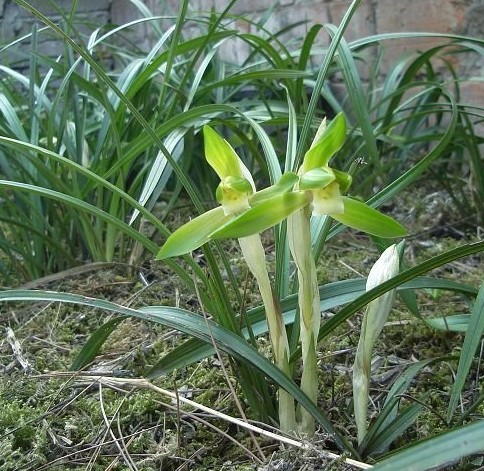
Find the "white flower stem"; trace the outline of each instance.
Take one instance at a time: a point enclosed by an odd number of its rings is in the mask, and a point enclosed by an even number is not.
[[[320,324],[320,303],[315,262],[312,254],[310,228],[310,210],[308,206],[293,213],[288,219],[288,234],[290,250],[296,265],[299,285],[300,335],[302,350],[303,371],[301,379],[301,388],[315,404],[317,403],[318,389],[318,381],[316,347]],[[313,435],[315,430],[314,418],[306,410],[302,409],[301,414],[300,432],[309,435]]]
[[[260,293],[264,304],[276,366],[285,373],[290,379],[292,375],[289,361],[290,353],[288,339],[279,304],[273,292],[266,266],[265,252],[259,235],[256,234],[238,239],[245,260],[250,270],[257,281]],[[295,406],[293,397],[282,388],[279,388],[279,424],[282,431],[287,432],[296,432]]]

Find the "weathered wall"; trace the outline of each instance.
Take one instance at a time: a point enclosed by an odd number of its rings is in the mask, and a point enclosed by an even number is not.
[[[345,36],[348,41],[370,35],[389,32],[420,31],[466,34],[484,38],[484,0],[363,0],[354,16]],[[309,21],[308,25],[298,27],[289,34],[294,37],[303,34],[312,23],[339,23],[351,2],[349,0],[247,0],[239,0],[231,10],[235,14],[243,14],[256,21],[270,7],[272,12],[266,25],[274,32],[298,21]],[[141,16],[139,12],[129,0],[79,0],[77,9],[76,18],[85,32],[92,31],[97,25],[109,22],[121,24]],[[10,0],[0,0],[0,42],[6,43],[31,31],[34,21],[32,17]],[[386,43],[385,65],[389,65],[402,54],[426,49],[439,43],[438,39],[422,38],[417,40],[401,40]],[[468,55],[459,63],[461,74],[484,77],[484,60],[476,55]],[[176,13],[180,0],[144,0],[145,5],[156,14]],[[216,9],[221,11],[229,4],[229,0],[191,0],[192,11]],[[39,52],[55,55],[61,51],[60,44],[44,33],[40,37]],[[37,0],[31,3],[54,21],[60,19],[59,13],[48,0]],[[137,46],[148,48],[151,34],[150,25],[135,27]],[[482,103],[484,95],[482,81],[466,84],[466,93]],[[230,58],[235,61],[243,59],[246,51],[235,44],[229,52]],[[246,31],[255,32],[255,27],[241,20],[234,25]],[[69,12],[73,0],[57,0],[57,6]],[[16,56],[18,66],[27,63],[29,50],[25,50],[22,57]]]
[[[450,33],[484,38],[484,0],[363,0],[353,17],[345,35],[348,41],[376,34],[402,32],[427,32]],[[280,0],[276,3],[272,0],[240,0],[231,11],[236,14],[245,14],[256,21],[269,7],[274,9],[266,25],[274,32],[299,21],[308,21],[307,25],[296,28],[290,34],[294,37],[303,34],[314,23],[339,25],[352,0]],[[384,71],[402,55],[425,50],[439,44],[441,40],[434,38],[420,38],[418,39],[405,39],[385,42],[385,52],[382,70]],[[476,54],[468,54],[460,57],[459,70],[462,77],[484,77],[484,59]],[[469,81],[462,84],[463,99],[484,107],[484,82]],[[216,9],[221,10],[228,5],[229,0],[192,0],[194,8],[202,10]],[[232,50],[231,57],[244,56],[244,50]],[[255,33],[255,28],[241,22],[239,26]]]
[[[362,0],[345,34],[345,38],[349,41],[371,35],[409,31],[466,34],[484,38],[484,0]],[[348,0],[279,0],[278,5],[274,7],[275,2],[271,0],[240,0],[231,11],[237,14],[247,14],[255,20],[269,8],[273,7],[273,12],[267,24],[273,32],[300,21],[308,21],[308,26],[301,26],[291,33],[294,37],[302,33],[315,23],[325,24],[330,23],[338,25],[352,1]],[[439,43],[438,39],[422,38],[417,40],[401,40],[388,43],[386,60],[390,62],[403,53],[427,49]],[[193,0],[193,5],[202,10],[213,8],[221,10],[230,2],[226,0]],[[473,66],[478,64],[467,64]]]
[[[36,19],[29,13],[10,0],[0,0],[0,44],[6,44],[31,32]],[[84,32],[89,32],[99,25],[107,23],[110,19],[111,0],[80,0],[78,4],[76,16],[79,28]],[[57,9],[47,0],[37,0],[30,3],[56,23],[62,18],[60,10],[69,12],[73,4],[73,0],[56,0]],[[38,53],[54,56],[62,52],[62,46],[55,37],[43,33],[38,36]],[[13,65],[20,69],[27,64],[30,49],[13,52],[10,56]]]

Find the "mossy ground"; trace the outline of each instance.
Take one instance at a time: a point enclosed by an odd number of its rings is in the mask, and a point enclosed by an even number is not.
[[[53,373],[67,370],[74,357],[92,332],[111,317],[98,310],[55,304],[40,304],[12,304],[3,306],[0,319],[5,331],[8,326],[13,337],[0,340],[0,469],[5,470],[66,470],[70,469],[109,470],[137,469],[142,470],[249,470],[352,469],[341,463],[331,463],[317,453],[304,453],[260,437],[255,438],[265,458],[261,457],[251,437],[244,431],[224,421],[190,409],[180,409],[176,402],[155,392],[130,386],[108,387],[97,382]],[[433,330],[415,317],[399,301],[376,347],[370,413],[376,418],[394,378],[412,362],[457,354],[464,335]],[[134,272],[121,264],[64,276],[39,287],[99,297],[130,306],[179,304],[195,311],[198,307],[192,293],[185,293],[174,277],[158,263]],[[140,378],[162,355],[187,338],[176,332],[136,319],[127,319],[120,324],[88,370],[122,378]],[[355,437],[352,415],[351,370],[358,337],[361,314],[349,320],[319,346],[321,387],[320,406],[346,437]],[[425,406],[414,425],[396,441],[397,447],[447,429],[443,420],[457,361],[448,359],[425,367],[402,399],[402,405],[420,400]],[[217,359],[209,358],[169,376],[154,380],[155,384],[229,415],[240,416]],[[367,238],[348,233],[337,238],[328,245],[319,264],[321,283],[365,275],[377,256]],[[413,232],[407,246],[407,262],[413,264],[462,243],[462,238],[433,236],[432,220],[410,214],[397,207],[392,209],[411,219]],[[419,292],[419,306],[423,317],[468,312],[469,304],[462,296],[436,291]],[[482,257],[475,256],[443,267],[435,274],[478,286],[482,281]],[[235,247],[231,244],[232,259],[248,304],[257,303],[256,288],[246,281],[246,270]],[[479,373],[477,361],[462,401],[469,404],[483,393],[476,384]],[[315,450],[335,448],[324,436],[315,442]],[[145,286],[138,275],[140,270],[152,284]],[[484,406],[478,406],[473,413],[478,416],[484,413]],[[261,339],[261,349],[268,351],[268,342]],[[240,396],[237,384],[232,376],[231,381]],[[474,469],[471,461],[463,467]]]

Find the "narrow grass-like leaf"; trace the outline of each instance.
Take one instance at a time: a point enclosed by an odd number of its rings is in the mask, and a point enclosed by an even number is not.
[[[23,301],[30,302],[34,301],[61,302],[83,305],[116,313],[122,316],[127,316],[139,318],[149,322],[154,322],[199,338],[204,341],[211,344],[214,339],[217,344],[218,348],[231,356],[260,370],[288,392],[306,409],[311,413],[342,450],[353,452],[351,446],[333,427],[329,421],[322,413],[296,385],[295,383],[243,339],[225,328],[201,316],[179,308],[159,306],[150,306],[137,309],[128,308],[109,301],[68,293],[63,293],[47,291],[10,290],[8,291],[0,291],[0,302]]]
[[[197,193],[189,182],[179,165],[174,161],[153,129],[130,100],[116,85],[109,77],[102,68],[89,54],[89,53],[78,44],[48,18],[24,0],[15,0],[16,3],[48,26],[55,34],[59,36],[90,65],[98,76],[121,101],[130,111],[136,120],[156,144],[163,153],[172,166],[180,181],[186,190],[196,207],[201,211],[202,207],[200,200]]]
[[[470,322],[471,316],[470,314],[455,314],[457,315],[452,315],[440,317],[430,318],[425,319],[426,323],[432,327],[439,330],[445,331],[466,333],[468,331]]]
[[[393,442],[404,434],[407,429],[413,425],[421,411],[425,408],[421,403],[415,403],[406,407],[396,415],[396,417],[381,430],[380,433],[373,437],[373,439],[369,445],[365,449],[365,453],[370,454],[377,453],[381,453],[387,450]]]
[[[157,246],[145,236],[131,227],[123,221],[108,213],[90,204],[71,196],[47,189],[28,184],[19,183],[10,181],[0,180],[0,188],[7,188],[26,192],[29,194],[37,194],[44,197],[60,201],[71,207],[96,216],[119,229],[130,236],[132,239],[136,240],[153,253],[157,253]]]
[[[374,164],[377,169],[380,165],[380,158],[377,147],[370,114],[367,103],[367,95],[363,88],[359,72],[357,68],[352,54],[344,38],[341,38],[338,45],[338,53],[336,59],[340,62],[345,84],[347,88],[351,107],[356,116],[357,121],[362,133],[362,136],[366,146],[366,150],[370,161]],[[337,33],[336,28],[332,25],[327,25],[326,27],[334,40]]]
[[[480,421],[466,426],[457,428],[437,436],[420,442],[403,450],[398,450],[394,455],[387,458],[376,464],[372,469],[375,471],[393,471],[397,470],[414,471],[425,471],[453,463],[464,457],[482,452],[482,444],[484,440],[484,422]]]
[[[84,344],[80,352],[76,356],[71,364],[70,369],[74,371],[82,369],[90,363],[96,356],[110,335],[127,316],[122,316],[120,317],[116,317],[106,322],[94,332]]]
[[[484,332],[484,281],[480,288],[472,309],[467,330],[461,352],[455,380],[453,385],[447,413],[447,420],[450,422],[458,403],[459,398],[468,376],[471,365]]]
[[[211,347],[195,339],[191,339],[181,346],[176,348],[158,361],[151,371],[152,376],[171,373],[176,368],[185,367],[215,353]],[[356,279],[344,280],[327,284],[320,287],[320,308],[321,312],[329,311],[352,302],[365,293],[366,278]],[[478,292],[474,287],[452,281],[419,276],[397,287],[397,291],[409,289],[443,289],[474,296]],[[251,326],[253,334],[257,336],[266,334],[268,330],[263,307],[258,307],[249,311],[246,317]],[[281,300],[281,308],[285,325],[291,325],[295,320],[297,304],[297,295],[293,294]]]
[[[433,359],[423,360],[409,366],[403,372],[394,383],[388,392],[383,406],[374,423],[370,425],[367,433],[360,447],[360,451],[365,455],[385,452],[394,439],[406,431],[398,426],[389,427],[397,418],[399,410],[400,395],[406,392],[417,374],[424,368],[435,362],[447,360],[450,357],[442,357]],[[399,425],[407,424],[407,427],[413,423],[404,421]]]

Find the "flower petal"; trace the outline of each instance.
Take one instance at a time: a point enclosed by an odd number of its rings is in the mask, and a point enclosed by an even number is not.
[[[326,187],[336,179],[335,175],[332,169],[328,167],[321,168],[316,168],[309,171],[300,177],[299,184],[299,190],[311,190],[322,189]]]
[[[338,183],[334,182],[323,188],[312,190],[312,198],[313,215],[317,216],[324,215],[342,214],[344,211],[344,204]]]
[[[193,219],[178,229],[169,237],[161,248],[157,255],[156,259],[164,259],[185,254],[190,252],[198,248],[209,241],[211,233],[235,217],[232,215],[225,215],[222,207],[217,207]]]
[[[216,133],[213,129],[208,126],[204,126],[203,130],[204,136],[205,157],[207,161],[217,174],[221,180],[227,177],[239,177],[247,179],[251,185],[254,192],[256,190],[252,176],[247,168],[243,163],[230,144]]]
[[[303,174],[315,168],[326,166],[331,158],[344,144],[346,137],[346,122],[343,114],[339,113],[326,128],[319,139],[306,153],[300,170],[300,174]]]
[[[229,221],[222,227],[212,233],[210,237],[216,239],[225,238],[237,238],[244,237],[261,232],[279,223],[293,212],[309,203],[306,192],[293,192],[280,194],[265,200],[244,212],[240,215]]]
[[[340,214],[330,214],[331,217],[348,226],[379,237],[388,238],[402,237],[406,235],[407,231],[402,225],[392,218],[383,214],[360,201],[344,196],[343,195],[344,213]]]

